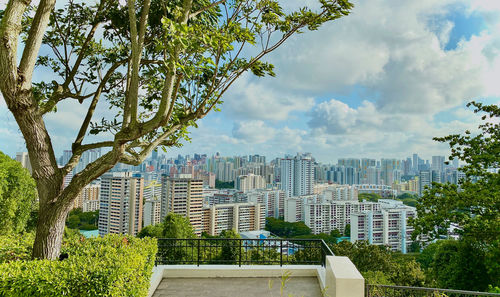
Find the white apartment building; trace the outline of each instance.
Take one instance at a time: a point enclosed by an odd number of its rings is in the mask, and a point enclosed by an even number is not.
[[[190,174],[179,174],[172,177],[162,176],[162,183],[161,208],[161,220],[170,212],[176,213],[188,218],[196,234],[201,236],[202,228],[202,218],[203,196],[203,180],[195,179],[194,180]]]
[[[204,208],[202,218],[203,231],[213,236],[218,235],[225,230],[234,230],[237,232],[241,232],[263,230],[265,226],[265,219],[264,208],[258,203],[236,203],[232,204],[222,204],[214,205],[208,208]]]
[[[102,237],[107,234],[125,234],[136,235],[142,229],[143,201],[143,197],[144,181],[142,177],[134,175],[130,172],[114,172],[105,174],[101,178],[101,185],[99,197],[100,205],[99,220],[98,225],[99,233]]]
[[[322,199],[322,201],[314,203],[308,203],[304,205],[304,223],[312,230],[313,234],[325,233],[329,233],[334,230],[337,229],[342,232],[345,230],[346,225],[351,223],[351,214],[355,212],[366,211],[376,211],[380,209],[380,204],[372,202],[344,201],[335,201]]]
[[[408,218],[416,216],[416,208],[404,205],[401,201],[386,199],[381,199],[378,203],[381,209],[375,210],[362,210],[351,213],[351,242],[355,242],[361,240],[365,240],[374,245],[385,245],[389,246],[391,250],[406,253],[412,242],[411,235],[415,228],[408,224]]]
[[[334,186],[330,186],[325,190],[323,191],[321,196],[325,199],[327,200],[346,201],[358,201],[358,191],[356,187],[348,185],[332,185]]]
[[[247,174],[249,175],[241,175],[236,178],[236,184],[235,182],[236,189],[245,193],[251,190],[258,189],[264,189],[266,186],[266,181],[264,177],[259,175],[251,174]]]
[[[82,207],[82,212],[93,212],[99,210],[99,206],[100,204],[99,200],[87,200],[89,201],[84,201]]]
[[[304,221],[304,206],[307,204],[318,203],[321,199],[316,195],[308,195],[304,196],[285,198],[284,219],[288,222],[295,222]]]
[[[246,193],[248,202],[256,203],[260,203],[264,209],[265,217],[273,217],[275,218],[284,217],[285,199],[285,192],[281,190],[254,190]]]
[[[144,204],[143,215],[144,222],[143,227],[145,227],[151,225],[159,224],[161,221],[161,201],[158,197],[154,197],[154,198],[147,199]]]
[[[314,188],[314,162],[310,154],[304,154],[302,155],[298,154],[294,157],[287,157],[280,160],[281,172],[281,187],[285,192],[287,197],[309,195],[313,194]]]

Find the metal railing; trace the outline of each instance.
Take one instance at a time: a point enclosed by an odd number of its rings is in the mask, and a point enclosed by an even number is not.
[[[420,287],[397,286],[383,285],[377,285],[367,284],[365,287],[365,297],[458,297],[481,296],[500,296],[498,293],[493,293],[470,291],[447,289]]]
[[[190,264],[201,265],[212,264],[243,265],[316,265],[325,266],[326,256],[334,254],[323,240],[313,239],[238,239],[212,238],[180,239],[160,238],[158,241],[158,251],[156,259],[156,265],[167,265]]]

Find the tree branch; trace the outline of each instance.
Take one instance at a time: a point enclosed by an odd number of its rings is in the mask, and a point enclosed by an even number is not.
[[[18,75],[17,68],[17,52],[19,36],[22,28],[22,22],[23,14],[30,2],[27,0],[14,0],[9,2],[0,23],[0,88],[9,108],[13,105],[16,96]]]
[[[51,12],[55,6],[56,0],[41,0],[39,4],[29,30],[28,37],[25,43],[22,57],[19,65],[20,85],[21,90],[31,90],[32,76],[34,68],[39,52],[44,34],[48,24]]]
[[[226,2],[228,0],[219,0],[221,1],[217,1],[195,12],[190,14],[189,17],[189,19],[193,18],[202,13],[218,5]]]

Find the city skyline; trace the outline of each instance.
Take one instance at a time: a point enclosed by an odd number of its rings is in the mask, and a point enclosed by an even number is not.
[[[433,137],[462,132],[477,126],[479,118],[464,105],[474,99],[498,105],[500,92],[495,80],[500,72],[500,58],[498,54],[500,37],[500,6],[492,1],[466,1],[460,0],[409,2],[401,5],[399,0],[393,2],[358,1],[352,15],[334,24],[327,24],[318,31],[293,39],[269,59],[276,65],[276,78],[255,78],[245,74],[225,96],[220,113],[212,113],[200,121],[198,129],[190,128],[192,143],[185,143],[184,147],[170,149],[169,154],[192,154],[197,151],[220,152],[224,155],[249,154],[257,151],[266,156],[278,156],[299,151],[310,152],[323,162],[331,158],[354,157],[358,156],[377,157],[383,152],[389,157],[403,158],[407,152],[416,151],[423,156],[446,155],[449,151],[447,145],[434,142]],[[69,148],[87,105],[74,102],[62,102],[58,112],[47,115],[47,126],[52,133],[57,156]],[[14,120],[1,97],[0,102],[0,150],[12,156],[19,151],[25,151],[25,145]],[[94,122],[113,113],[104,104],[99,106]],[[303,1],[285,1],[284,6],[299,6]],[[40,80],[51,75],[40,71],[35,79]],[[104,139],[104,135],[90,139]]]

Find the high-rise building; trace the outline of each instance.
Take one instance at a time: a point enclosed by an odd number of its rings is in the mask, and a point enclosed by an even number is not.
[[[144,227],[151,225],[159,224],[161,221],[161,202],[160,198],[155,196],[155,197],[146,200],[144,204],[144,212],[143,216],[144,220]]]
[[[381,208],[371,210],[367,209],[353,212],[350,216],[351,236],[351,242],[355,242],[361,240],[367,241],[371,244],[378,245],[387,245],[391,250],[406,253],[412,242],[411,235],[414,229],[408,222],[408,218],[416,217],[416,211],[414,207],[404,205],[401,201],[382,199],[378,203]]]
[[[313,193],[314,173],[314,162],[312,156],[308,154],[303,155],[297,154],[297,156],[284,158],[280,160],[281,172],[281,186],[288,197],[296,196],[309,195]]]
[[[383,184],[387,185],[391,185],[396,181],[400,181],[401,175],[401,161],[397,159],[382,159],[381,162],[381,168],[382,174]]]
[[[379,209],[379,204],[372,202],[343,201],[324,200],[316,203],[306,203],[304,206],[304,222],[311,230],[313,234],[326,233],[327,234],[336,229],[342,232],[345,230],[346,225],[351,223],[351,219],[350,214],[359,211],[375,211]]]
[[[254,190],[246,193],[248,202],[256,203],[260,203],[264,209],[265,217],[273,217],[275,218],[284,217],[285,192],[281,190]]]
[[[202,220],[203,194],[203,181],[199,179],[193,179],[191,175],[186,175],[180,174],[173,177],[162,176],[162,188],[161,211],[161,217],[162,219],[170,212],[181,215],[188,218],[196,234],[201,236],[202,228]]]
[[[251,174],[247,174],[249,175],[241,175],[236,178],[236,181],[235,185],[236,189],[240,191],[245,192],[255,189],[264,189],[266,186],[266,182],[265,178],[259,175]]]
[[[99,209],[99,202],[100,184],[89,184],[84,187],[78,195],[74,202],[74,208],[81,208],[83,212],[94,211]]]
[[[412,157],[413,157],[412,160],[413,161],[412,164],[413,165],[412,168],[415,174],[416,173],[419,171],[419,159],[418,154],[414,153]]]
[[[424,191],[426,186],[430,188],[432,180],[431,171],[427,170],[423,170],[419,172],[419,189],[418,194],[421,195],[422,195]]]
[[[21,163],[22,167],[28,169],[29,172],[32,173],[32,169],[29,157],[29,154],[26,152],[17,152],[16,155],[16,160]]]
[[[234,230],[237,232],[263,230],[265,226],[265,220],[264,209],[259,203],[235,203],[233,204],[219,204],[203,209],[202,222],[203,231],[213,236],[219,235],[223,230]]]
[[[432,156],[431,170],[442,172],[444,172],[444,167],[445,157],[443,156]]]
[[[139,175],[135,175],[130,172],[115,172],[106,174],[101,177],[101,187],[99,197],[100,205],[99,220],[98,224],[99,232],[101,236],[108,234],[125,234],[136,235],[142,228],[143,202],[144,179]]]

